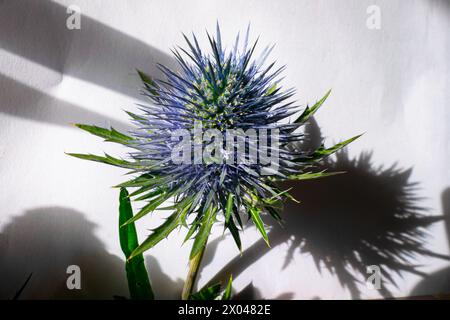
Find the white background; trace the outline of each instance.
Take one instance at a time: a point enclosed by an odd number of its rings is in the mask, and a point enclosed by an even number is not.
[[[231,47],[233,36],[251,23],[253,40],[260,34],[260,48],[275,42],[272,58],[287,66],[283,85],[297,88],[296,98],[301,106],[315,102],[331,87],[334,91],[316,119],[327,144],[365,132],[364,136],[347,148],[352,159],[364,151],[371,151],[373,166],[397,164],[400,169],[412,169],[410,181],[420,183],[416,194],[428,214],[442,214],[442,193],[449,187],[450,125],[450,2],[442,0],[377,1],[373,0],[319,1],[190,1],[98,0],[46,1],[0,0],[0,252],[0,297],[9,298],[31,271],[34,276],[24,294],[25,298],[110,298],[114,295],[127,295],[122,255],[118,242],[117,209],[118,190],[110,187],[126,179],[120,169],[70,158],[64,152],[100,153],[104,151],[118,155],[126,155],[122,147],[111,145],[72,127],[70,123],[82,122],[127,129],[127,118],[123,110],[134,110],[140,84],[134,70],[139,68],[157,76],[155,63],[174,64],[169,51],[176,45],[184,45],[181,33],[194,31],[206,46],[204,29],[213,30],[218,19],[226,42]],[[270,249],[262,249],[250,265],[233,274],[236,293],[247,287],[250,297],[308,299],[351,299],[351,293],[339,283],[336,276],[325,270],[318,272],[310,254],[295,252],[293,260],[283,269],[288,242]],[[146,255],[157,298],[177,298],[187,270],[189,243],[181,247],[184,231],[174,233]],[[232,240],[227,235],[214,250],[209,250],[199,282],[205,285],[228,261],[240,255]],[[445,224],[441,222],[428,229],[427,249],[443,254],[449,253]],[[78,292],[65,290],[65,268],[71,264],[81,265],[83,289]],[[408,296],[422,277],[405,272],[391,290],[397,296]],[[424,273],[431,274],[449,265],[443,260],[419,255],[416,261]],[[75,4],[81,8],[81,30],[67,30],[65,6]],[[137,222],[141,240],[160,222],[165,213],[156,213]],[[368,7],[374,4],[381,8],[381,30],[370,30],[366,25]],[[416,294],[438,293],[449,274],[444,272],[443,277]],[[243,236],[244,253],[260,236],[250,227]],[[361,298],[376,298],[379,294],[360,283]],[[212,238],[221,237],[222,229],[218,226]]]

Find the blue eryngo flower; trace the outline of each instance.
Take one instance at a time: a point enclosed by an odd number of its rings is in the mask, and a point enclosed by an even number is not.
[[[357,137],[342,142],[330,148],[321,147],[312,151],[301,150],[303,136],[299,129],[317,110],[328,97],[329,92],[312,107],[306,107],[294,121],[288,120],[300,110],[290,99],[294,93],[293,89],[283,90],[278,79],[285,67],[275,68],[275,63],[265,63],[272,48],[266,48],[258,58],[253,59],[256,43],[248,46],[248,28],[243,42],[237,37],[234,46],[228,51],[222,45],[220,31],[217,26],[216,37],[207,34],[210,46],[206,52],[200,46],[194,34],[191,39],[184,36],[188,47],[172,50],[179,66],[177,71],[158,65],[165,78],[161,80],[154,80],[142,72],[138,72],[143,84],[143,94],[149,98],[149,104],[139,105],[140,114],[129,113],[135,126],[132,132],[125,134],[114,130],[85,125],[77,125],[82,129],[133,149],[127,160],[118,159],[109,155],[101,156],[71,154],[77,157],[130,169],[134,176],[132,180],[122,183],[119,187],[136,188],[130,195],[134,200],[146,203],[138,213],[126,223],[131,223],[158,209],[170,209],[174,212],[133,252],[132,256],[139,254],[157,244],[179,226],[187,226],[186,240],[194,238],[191,258],[201,251],[205,245],[213,224],[217,221],[223,222],[224,228],[229,230],[237,245],[241,249],[240,231],[243,227],[243,217],[252,220],[266,242],[270,243],[261,216],[267,214],[281,222],[282,201],[290,197],[288,190],[281,190],[276,182],[292,179],[310,179],[335,174],[330,172],[310,172],[311,162],[315,162],[345,146]],[[168,207],[162,205],[173,198],[173,205]]]

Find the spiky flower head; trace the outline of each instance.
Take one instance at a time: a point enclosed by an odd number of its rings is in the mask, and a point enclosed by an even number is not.
[[[231,233],[237,245],[241,249],[239,230],[243,228],[242,218],[246,217],[253,222],[268,244],[268,239],[261,215],[266,213],[281,222],[280,210],[283,200],[290,197],[287,190],[280,190],[276,182],[291,179],[308,179],[333,174],[326,172],[308,172],[308,163],[319,160],[341,148],[356,138],[349,139],[329,149],[323,147],[306,153],[300,147],[303,135],[296,130],[303,125],[323,103],[328,96],[329,92],[311,108],[306,107],[294,122],[288,119],[300,110],[290,99],[294,93],[294,89],[282,90],[279,77],[285,67],[275,68],[275,63],[266,64],[266,59],[272,48],[267,47],[257,59],[253,59],[257,41],[248,46],[248,29],[242,42],[237,35],[234,46],[229,50],[224,49],[218,25],[215,37],[207,36],[210,46],[207,52],[201,49],[195,35],[190,39],[184,35],[188,48],[173,49],[173,53],[178,63],[178,70],[172,70],[165,66],[158,65],[166,79],[154,80],[144,73],[138,72],[144,86],[143,94],[149,98],[150,104],[140,105],[141,114],[128,113],[136,127],[129,135],[93,126],[79,125],[82,129],[132,148],[128,162],[106,155],[102,157],[89,155],[71,154],[81,158],[98,161],[131,169],[137,177],[119,186],[137,188],[131,195],[135,199],[147,202],[128,224],[161,207],[168,199],[173,199],[173,206],[163,207],[174,211],[133,253],[132,257],[152,247],[180,225],[188,227],[186,240],[195,237],[191,257],[200,252],[205,245],[213,224],[220,219]],[[239,145],[244,155],[238,153]]]

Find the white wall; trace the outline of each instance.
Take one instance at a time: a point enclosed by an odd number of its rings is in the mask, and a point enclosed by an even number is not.
[[[127,129],[127,117],[121,110],[133,110],[139,85],[134,69],[140,68],[156,76],[155,62],[173,65],[169,48],[183,43],[181,32],[196,32],[205,44],[204,29],[213,30],[218,19],[227,42],[250,22],[253,37],[260,35],[261,45],[276,43],[272,58],[287,66],[284,85],[297,87],[296,98],[301,105],[313,102],[333,87],[333,93],[316,119],[327,144],[364,132],[364,136],[348,148],[350,158],[356,157],[365,151],[371,151],[373,168],[397,164],[399,169],[413,169],[408,181],[420,183],[415,193],[428,215],[441,215],[443,192],[449,187],[450,83],[450,2],[445,0],[247,1],[166,1],[72,0],[48,1],[2,0],[0,4],[0,219],[0,287],[1,298],[9,297],[32,271],[33,276],[24,298],[69,297],[108,298],[114,295],[127,295],[117,231],[118,190],[110,188],[125,179],[121,170],[67,157],[64,151],[123,154],[123,148],[110,145],[71,127],[68,123],[85,122]],[[346,299],[352,296],[329,271],[318,272],[314,263],[314,250],[328,252],[312,238],[312,255],[295,251],[291,262],[283,268],[290,241],[294,243],[301,236],[291,224],[284,242],[269,250],[262,247],[245,255],[228,269],[234,275],[236,292],[253,283],[254,297],[307,299],[316,298]],[[360,184],[368,194],[361,195],[375,202],[356,205],[351,201],[339,204],[339,212],[345,213],[336,228],[354,225],[345,212],[360,212],[363,222],[366,215],[397,201],[398,181],[387,175],[377,176],[380,171],[363,166],[353,178],[326,182],[300,196],[299,215],[309,208],[313,211],[334,210],[329,197],[344,190],[355,191],[354,199],[357,204],[361,188],[342,184]],[[146,255],[157,295],[161,298],[176,298],[187,270],[189,245],[180,247],[184,234],[176,232]],[[438,293],[449,278],[448,263],[442,259],[419,255],[415,261],[429,278],[413,294]],[[213,241],[199,284],[204,284],[228,262],[239,255],[231,239],[227,237],[221,242]],[[449,253],[447,231],[442,221],[429,228],[426,249],[443,254]],[[80,264],[83,274],[83,291],[69,293],[64,286],[68,264]],[[408,296],[422,277],[405,272],[402,278],[392,273],[399,287],[386,286],[397,296]],[[66,30],[64,5],[77,4],[82,9],[81,30]],[[381,30],[371,30],[366,27],[367,7],[373,3],[381,8]],[[161,220],[160,213],[138,222],[141,239]],[[250,227],[243,238],[244,248],[259,240],[258,234]],[[378,291],[368,290],[364,284],[355,284],[363,299],[378,297]],[[367,217],[377,230],[382,230],[379,219]],[[343,239],[349,237],[346,229],[341,231]],[[222,235],[219,226],[214,235]]]

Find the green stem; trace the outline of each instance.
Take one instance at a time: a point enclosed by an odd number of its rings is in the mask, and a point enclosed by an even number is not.
[[[189,260],[189,269],[187,277],[185,281],[182,293],[182,300],[188,300],[190,296],[192,293],[198,274],[201,263],[206,247],[207,242],[206,240],[205,244],[200,252],[195,255],[194,257]]]

